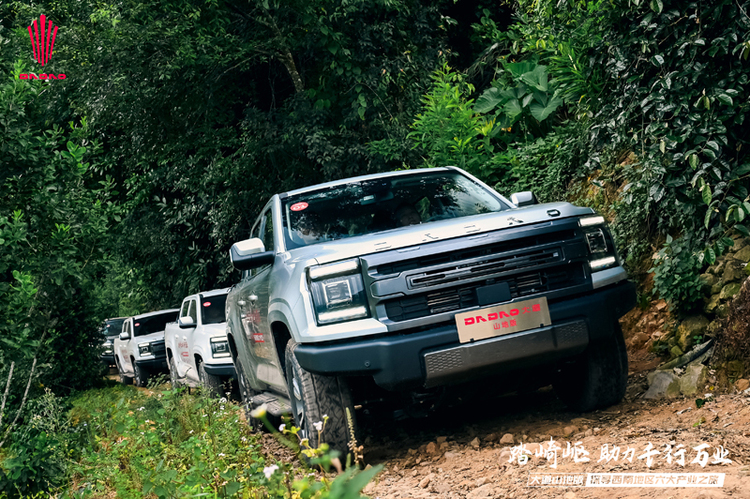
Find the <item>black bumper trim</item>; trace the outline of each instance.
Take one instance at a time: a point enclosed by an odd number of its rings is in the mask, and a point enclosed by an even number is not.
[[[166,356],[149,359],[143,359],[135,360],[135,364],[140,367],[146,369],[150,371],[159,371],[168,372],[169,369]]]
[[[208,364],[204,364],[204,368],[207,374],[223,377],[229,377],[234,378],[236,375],[234,365],[230,364],[212,365]]]
[[[579,354],[586,348],[589,342],[589,335],[585,321],[581,320],[573,322],[540,328],[513,334],[424,353],[425,373],[425,387],[432,387],[455,382],[480,375],[484,372],[489,373],[498,369],[506,370],[537,365]]]
[[[635,306],[636,296],[634,284],[626,281],[572,299],[552,302],[549,306],[552,326],[481,341],[471,345],[472,351],[469,361],[459,373],[427,374],[425,357],[437,352],[461,348],[455,323],[438,326],[424,331],[324,344],[298,344],[294,352],[301,366],[310,372],[327,375],[372,376],[377,385],[390,390],[417,388],[424,385],[435,386],[470,376],[480,375],[488,370],[496,371],[508,368],[528,367],[552,360],[575,355],[583,350],[589,342],[610,336],[615,330],[615,321]],[[564,342],[559,339],[571,322],[585,325],[588,339],[582,346],[579,334]],[[508,350],[493,362],[490,351],[498,351]],[[488,353],[483,353],[486,345]]]

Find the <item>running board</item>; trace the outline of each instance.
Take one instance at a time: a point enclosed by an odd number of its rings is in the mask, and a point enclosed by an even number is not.
[[[256,408],[263,404],[267,404],[267,411],[272,415],[278,417],[291,413],[291,405],[289,400],[279,395],[266,392],[253,396],[250,401],[253,408]]]

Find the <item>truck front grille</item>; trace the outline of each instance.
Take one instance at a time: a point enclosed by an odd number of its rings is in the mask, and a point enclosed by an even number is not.
[[[166,356],[166,352],[165,343],[164,341],[159,341],[157,342],[151,342],[150,346],[153,354],[156,357]]]
[[[438,265],[443,265],[475,258],[531,248],[537,248],[541,246],[572,240],[576,238],[576,232],[574,228],[545,233],[505,241],[501,241],[487,245],[462,249],[448,253],[441,253],[433,255],[427,255],[416,258],[378,265],[373,273],[374,277],[400,273]]]
[[[537,271],[524,272],[505,278],[491,279],[479,282],[440,289],[434,291],[415,294],[405,297],[385,301],[385,308],[387,316],[390,320],[397,322],[478,306],[476,289],[486,285],[504,282],[509,284],[512,299],[543,292],[547,292],[586,283],[586,275],[582,263],[576,263],[568,265],[562,265]]]

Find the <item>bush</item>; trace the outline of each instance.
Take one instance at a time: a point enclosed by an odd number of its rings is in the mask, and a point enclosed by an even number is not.
[[[691,311],[702,297],[701,290],[702,285],[699,277],[702,266],[692,240],[686,237],[675,240],[667,235],[667,242],[657,254],[654,267],[649,272],[654,272],[654,293],[667,300],[670,305],[670,309],[685,313]]]
[[[11,449],[12,457],[5,460],[0,471],[0,498],[4,492],[9,497],[25,497],[43,493],[55,488],[64,479],[64,468],[61,462],[61,448],[60,443],[55,437],[43,432],[33,432],[33,436],[15,443]]]

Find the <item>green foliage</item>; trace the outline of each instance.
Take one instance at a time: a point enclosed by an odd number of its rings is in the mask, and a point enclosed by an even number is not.
[[[59,461],[58,443],[54,438],[40,431],[24,441],[16,443],[11,449],[12,457],[5,460],[0,469],[0,496],[4,493],[11,497],[26,497],[46,492],[58,485],[63,477],[63,469]]]
[[[140,497],[151,494],[160,498],[182,497],[208,493],[214,497],[294,497],[359,498],[361,490],[380,469],[358,473],[353,469],[331,481],[320,481],[305,473],[302,478],[294,463],[275,461],[264,455],[259,434],[253,434],[242,419],[240,406],[224,399],[216,399],[205,394],[189,395],[182,390],[165,390],[159,386],[153,386],[151,395],[136,388],[119,386],[86,392],[73,400],[70,415],[71,432],[81,435],[81,454],[71,464],[70,484],[79,484],[68,492],[76,497],[97,497],[113,493],[120,497]]]
[[[474,108],[477,113],[486,114],[496,109],[493,120],[495,127],[488,135],[493,138],[502,131],[510,131],[518,123],[522,132],[504,138],[506,142],[544,136],[550,129],[549,119],[564,102],[557,96],[555,80],[549,82],[549,74],[546,66],[532,62],[503,63],[505,77],[496,80],[493,86],[484,92],[478,99]]]
[[[27,386],[31,386],[29,395],[32,399],[39,393],[37,380],[45,385],[68,391],[92,386],[100,380],[101,366],[91,346],[99,340],[91,312],[90,287],[101,269],[108,229],[117,210],[111,201],[113,181],[95,174],[86,159],[97,151],[98,145],[90,141],[85,118],[63,127],[48,124],[44,115],[44,82],[13,79],[25,68],[22,62],[14,62],[14,76],[8,75],[0,82],[0,107],[3,119],[0,123],[0,150],[3,156],[3,167],[0,171],[0,185],[5,194],[0,200],[0,299],[6,306],[0,308],[0,379],[11,386],[2,424],[14,424]],[[0,61],[10,63],[14,54],[14,44],[6,42]],[[0,431],[4,436],[9,428],[3,427]],[[8,379],[12,365],[13,377]]]
[[[701,293],[701,282],[699,276],[702,266],[694,247],[693,241],[689,238],[685,237],[675,240],[668,236],[666,245],[656,254],[654,267],[648,271],[654,273],[654,293],[669,302],[671,309],[675,309],[680,312],[689,312],[703,297]]]
[[[415,147],[419,148],[424,158],[426,166],[444,166],[451,165],[460,167],[477,174],[488,174],[487,168],[493,153],[489,135],[493,127],[493,123],[478,116],[473,109],[473,101],[467,98],[474,91],[474,87],[465,81],[463,76],[445,65],[433,75],[433,85],[423,99],[424,108],[416,118],[413,126],[414,130],[407,136],[415,141]]]
[[[586,169],[581,164],[588,154],[588,146],[584,140],[580,124],[573,122],[569,122],[553,130],[544,137],[521,144],[516,144],[509,150],[508,155],[512,155],[511,165],[507,176],[494,187],[500,192],[509,193],[527,190],[534,191],[541,202],[553,202],[563,200],[569,195],[568,189],[573,182],[580,179],[581,171]]]

